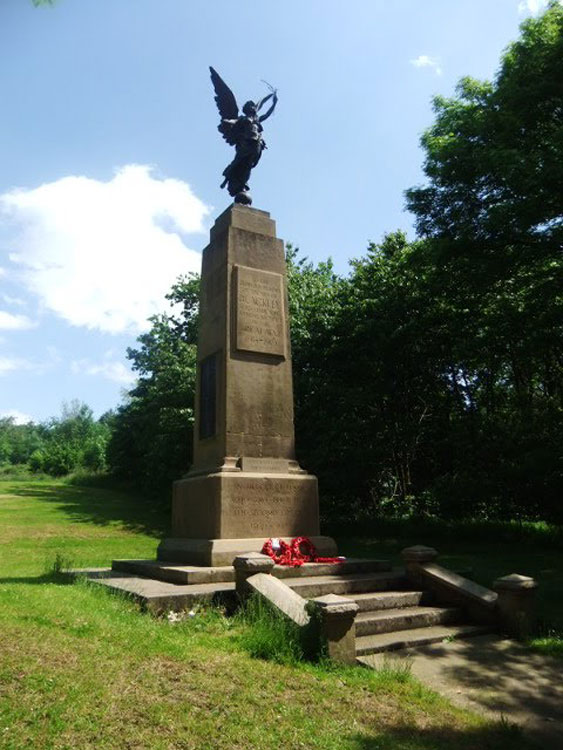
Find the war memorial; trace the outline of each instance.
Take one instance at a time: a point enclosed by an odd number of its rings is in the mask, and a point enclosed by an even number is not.
[[[189,472],[173,484],[171,534],[159,544],[157,560],[114,560],[111,573],[97,578],[100,584],[129,593],[154,613],[187,608],[199,600],[219,600],[233,610],[251,594],[261,597],[317,644],[317,650],[339,662],[368,664],[378,653],[501,631],[516,636],[526,634],[533,625],[535,580],[515,573],[496,580],[491,590],[437,564],[437,550],[420,544],[403,550],[404,567],[393,568],[389,561],[339,557],[336,541],[320,532],[318,481],[297,462],[294,429],[291,352],[284,245],[268,212],[254,208],[247,183],[265,148],[262,122],[273,113],[278,99],[274,89],[259,102],[247,101],[240,114],[234,95],[214,68],[210,70],[220,117],[219,131],[236,152],[223,174],[223,185],[235,201],[216,218],[202,261],[193,458]]]

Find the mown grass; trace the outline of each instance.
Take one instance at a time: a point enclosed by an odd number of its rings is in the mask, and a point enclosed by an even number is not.
[[[59,573],[66,561],[78,566],[106,565],[114,557],[153,557],[167,519],[140,506],[134,496],[98,489],[71,487],[61,482],[0,482],[0,749],[5,750],[40,748],[59,750],[132,750],[245,749],[271,747],[373,750],[439,750],[454,747],[464,750],[518,750],[533,746],[516,730],[502,724],[494,725],[456,708],[403,673],[308,664],[294,659],[281,664],[251,657],[245,645],[249,624],[237,618],[227,619],[212,608],[198,608],[193,616],[175,623],[141,614],[133,603],[82,580],[70,585]]]

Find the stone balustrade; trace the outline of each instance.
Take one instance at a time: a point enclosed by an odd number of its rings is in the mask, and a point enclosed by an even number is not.
[[[484,587],[454,572],[435,564],[438,554],[434,548],[418,545],[403,549],[402,554],[408,578],[417,585],[433,591],[440,601],[462,607],[476,622],[495,626],[512,637],[525,638],[531,633],[534,623],[534,596],[537,584],[533,578],[516,574],[512,574],[496,580],[493,585],[493,590]]]

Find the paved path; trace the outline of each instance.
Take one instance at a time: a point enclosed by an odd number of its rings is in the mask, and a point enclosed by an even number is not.
[[[411,663],[411,674],[427,685],[449,698],[453,703],[496,719],[502,715],[506,720],[521,725],[531,737],[540,741],[542,746],[551,750],[563,750],[563,660],[533,653],[516,642],[490,635],[439,643],[401,651],[362,657],[361,662],[377,669],[386,664],[403,663],[405,659]]]

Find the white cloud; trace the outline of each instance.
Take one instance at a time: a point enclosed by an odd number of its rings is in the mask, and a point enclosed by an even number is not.
[[[442,75],[442,69],[439,62],[438,58],[425,55],[420,55],[416,58],[409,61],[414,66],[420,68],[425,67],[429,67],[434,70],[437,75]]]
[[[38,369],[35,365],[27,360],[15,357],[0,357],[0,376],[10,372],[22,370],[29,370]]]
[[[0,278],[6,275],[6,270],[2,267],[0,267]]]
[[[55,362],[52,357],[43,361],[37,360],[31,360],[15,356],[0,356],[0,376],[13,372],[20,372],[25,371],[41,375],[53,369]]]
[[[9,305],[18,306],[23,306],[26,304],[24,300],[18,297],[13,297],[6,294],[2,294],[1,297],[4,302]]]
[[[166,307],[164,297],[177,275],[200,269],[200,254],[187,248],[179,235],[203,231],[203,221],[209,210],[193,193],[187,183],[174,179],[161,179],[154,177],[149,166],[129,165],[120,169],[110,181],[106,182],[79,176],[69,176],[33,189],[14,190],[0,196],[0,211],[14,232],[10,260],[18,266],[20,279],[29,290],[38,295],[45,306],[72,324],[114,333],[124,331],[136,332],[146,328],[146,318]]]
[[[0,412],[0,418],[9,418],[13,419],[15,425],[20,425],[26,424],[33,421],[33,417],[15,409],[6,411]]]
[[[529,14],[536,15],[545,10],[548,4],[548,0],[521,0],[518,5],[518,13],[522,15],[525,14]]]
[[[71,371],[75,374],[83,374],[93,376],[101,376],[109,380],[125,385],[131,385],[135,380],[135,375],[122,362],[109,360],[98,364],[93,363],[86,359],[76,360],[71,363]]]
[[[0,330],[22,330],[31,328],[35,326],[35,323],[26,316],[15,314],[0,310]]]

